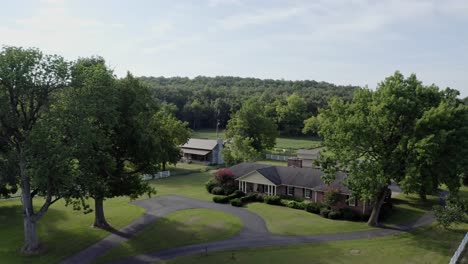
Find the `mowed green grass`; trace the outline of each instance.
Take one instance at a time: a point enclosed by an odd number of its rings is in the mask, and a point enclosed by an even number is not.
[[[303,210],[294,209],[286,207],[270,205],[263,203],[252,203],[247,205],[247,209],[261,216],[266,222],[268,230],[272,233],[284,235],[311,235],[329,233],[336,233],[360,231],[373,229],[364,222],[340,221],[327,219],[315,214],[310,213]]]
[[[292,149],[298,149],[305,148],[307,149],[321,147],[321,139],[314,137],[277,137],[275,148]],[[216,139],[216,131],[211,129],[209,130],[199,130],[192,133],[193,138]],[[219,134],[220,137],[225,138],[224,131],[220,131]]]
[[[461,224],[450,230],[444,230],[435,226],[430,226],[405,234],[369,239],[311,244],[244,249],[232,251],[215,252],[193,256],[182,257],[159,263],[174,264],[190,264],[201,263],[206,264],[229,263],[256,264],[285,263],[306,264],[313,263],[330,264],[334,263],[367,264],[372,264],[376,263],[383,264],[405,263],[410,264],[448,263],[456,248],[468,229],[468,224]]]
[[[177,175],[171,176],[167,178],[154,180],[149,183],[155,188],[157,192],[156,196],[165,195],[178,195],[203,200],[207,200],[211,201],[213,196],[212,194],[208,193],[205,187],[205,183],[212,177],[210,172],[202,172],[198,173],[195,173],[183,175]]]
[[[100,229],[92,228],[94,218],[94,214],[85,214],[81,211],[75,211],[70,207],[66,207],[64,201],[59,201],[51,206],[46,214],[38,221],[37,226],[40,241],[46,248],[46,253],[39,256],[31,256],[27,257],[20,254],[20,249],[23,243],[23,225],[22,218],[21,203],[19,199],[13,199],[0,201],[0,263],[57,263],[61,260],[97,242],[111,233]],[[115,198],[104,201],[106,217],[108,221],[114,228],[119,229],[125,226],[141,216],[144,211],[142,208],[129,204],[129,198]],[[34,201],[37,209],[44,200],[37,197]]]
[[[190,209],[175,212],[168,215],[150,225],[145,228],[134,237],[128,240],[123,242],[98,259],[95,263],[106,263],[110,261],[141,254],[192,244],[196,244],[210,241],[221,240],[232,236],[241,231],[242,223],[240,219],[232,215],[219,211],[207,209]]]

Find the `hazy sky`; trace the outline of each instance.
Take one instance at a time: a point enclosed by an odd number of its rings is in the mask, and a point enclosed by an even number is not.
[[[372,88],[385,77],[398,70],[407,75],[413,72],[426,84],[434,83],[442,87],[448,86],[460,90],[463,96],[468,96],[468,0],[446,1],[395,1],[287,0],[279,1],[227,0],[155,1],[79,0],[13,1],[1,0],[0,44],[31,47],[37,47],[48,53],[57,53],[71,60],[81,56],[102,55],[120,77],[128,70],[136,75],[171,76],[223,75],[280,79],[310,79],[341,84],[367,85]]]

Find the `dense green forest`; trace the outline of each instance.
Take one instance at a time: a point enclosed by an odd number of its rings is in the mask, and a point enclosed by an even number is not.
[[[325,82],[319,82],[311,80],[295,81],[248,78],[232,77],[206,77],[200,76],[192,79],[180,77],[167,78],[163,77],[140,77],[139,79],[151,88],[156,99],[175,105],[172,110],[178,118],[189,123],[192,129],[215,128],[218,120],[221,128],[225,128],[228,120],[241,108],[243,102],[252,97],[259,97],[260,101],[265,104],[265,114],[276,122],[281,134],[286,135],[297,135],[301,134],[304,119],[317,114],[317,109],[326,106],[330,98],[336,96],[346,100],[351,99],[356,86],[340,86]]]

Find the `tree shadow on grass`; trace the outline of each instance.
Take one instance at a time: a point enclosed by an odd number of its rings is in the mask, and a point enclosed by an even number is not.
[[[158,252],[166,249],[207,242],[225,239],[234,235],[239,232],[241,228],[235,232],[229,222],[224,222],[221,218],[217,221],[206,223],[195,223],[202,218],[195,216],[191,216],[187,219],[182,220],[174,220],[164,217],[157,220],[120,245],[114,248],[102,257],[97,259],[97,263],[105,263],[109,261],[141,254]]]

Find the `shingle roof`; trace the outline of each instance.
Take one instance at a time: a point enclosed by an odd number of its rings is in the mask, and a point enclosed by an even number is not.
[[[209,150],[213,150],[217,145],[218,144],[217,140],[202,139],[190,138],[187,143],[181,146],[182,149],[186,148],[193,149]]]
[[[339,189],[341,193],[351,193],[344,183],[346,176],[343,172],[338,172],[334,182],[328,186],[322,179],[324,172],[319,169],[311,168],[283,167],[285,166],[272,166],[255,163],[241,163],[231,167],[230,169],[236,178],[240,177],[253,171],[257,171],[276,185],[287,185],[318,190],[324,190],[330,187]]]

